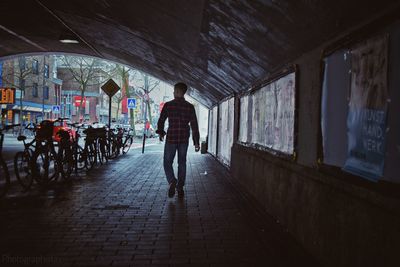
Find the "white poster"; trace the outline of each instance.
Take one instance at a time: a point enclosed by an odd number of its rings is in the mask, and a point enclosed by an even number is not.
[[[233,136],[234,114],[234,99],[233,97],[223,102],[219,106],[219,127],[218,150],[218,158],[224,163],[228,165],[230,164],[231,152],[233,141]]]
[[[239,141],[257,144],[288,154],[292,154],[294,150],[294,129],[295,107],[295,73],[293,72],[271,83],[256,91],[250,96],[252,101],[251,114],[251,127],[249,127],[249,122],[246,115],[246,109],[250,110],[249,105],[245,103],[248,102],[247,96],[241,99],[241,109]],[[246,139],[246,136],[251,136],[250,140]],[[244,132],[250,131],[248,135]]]
[[[250,99],[249,95],[245,96],[240,99],[240,117],[239,134],[238,138],[240,142],[244,142],[245,143],[250,141],[248,138],[248,129],[250,121],[248,120],[249,110],[249,99]]]

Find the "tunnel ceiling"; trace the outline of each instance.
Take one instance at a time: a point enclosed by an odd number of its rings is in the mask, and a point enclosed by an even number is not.
[[[2,0],[0,4],[0,57],[22,53],[51,52],[66,52],[90,55],[123,63],[147,72],[167,82],[186,81],[191,88],[190,94],[206,106],[211,106],[230,94],[248,89],[253,83],[307,51],[360,22],[397,5],[397,1],[384,0],[380,1],[369,1],[333,0],[326,1],[310,0],[261,0],[257,1],[169,0],[136,1],[128,0],[63,0],[17,1]],[[59,42],[60,35],[72,31],[80,38],[80,44],[63,44]]]

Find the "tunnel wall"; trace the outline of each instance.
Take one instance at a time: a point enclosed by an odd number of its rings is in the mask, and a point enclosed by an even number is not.
[[[313,255],[325,266],[398,266],[400,262],[398,247],[400,239],[400,190],[399,185],[382,181],[375,183],[332,167],[321,164],[321,131],[320,133],[321,121],[320,111],[323,73],[321,56],[329,48],[337,44],[339,37],[303,55],[292,62],[298,69],[296,78],[298,90],[295,152],[292,157],[282,157],[271,151],[251,146],[240,141],[247,140],[250,135],[239,129],[238,139],[232,146],[230,170],[233,178],[242,189],[247,192],[264,207],[265,211],[274,217]],[[346,39],[353,35],[357,38],[366,39],[370,28],[361,26],[358,30],[346,32]],[[389,71],[389,76],[399,76],[400,68],[393,67]],[[395,98],[396,103],[390,107],[392,114],[398,114],[399,102]],[[393,26],[385,25],[375,31],[383,33]],[[397,88],[396,95],[400,92],[396,78],[389,86]],[[241,111],[240,104],[236,106],[239,116],[247,116]],[[397,115],[391,115],[388,120],[394,120]],[[388,151],[395,149],[389,145]],[[244,123],[239,119],[239,125]]]

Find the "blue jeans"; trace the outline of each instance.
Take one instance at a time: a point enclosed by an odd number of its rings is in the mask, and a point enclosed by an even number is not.
[[[188,143],[172,144],[166,142],[164,150],[164,162],[163,162],[165,174],[169,184],[173,182],[177,182],[177,188],[180,189],[185,185],[186,171],[186,162],[188,146]],[[173,163],[175,156],[177,150],[178,152],[178,179],[175,178],[173,167]]]

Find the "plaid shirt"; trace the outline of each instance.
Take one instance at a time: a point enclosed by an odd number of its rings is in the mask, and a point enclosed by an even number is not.
[[[169,143],[188,143],[190,134],[189,122],[192,130],[192,136],[194,145],[199,145],[199,138],[200,138],[197,119],[195,111],[194,106],[181,97],[165,103],[163,108],[159,119],[157,125],[157,129],[156,133],[165,135],[164,127],[165,121],[168,118],[169,125],[166,140]]]

